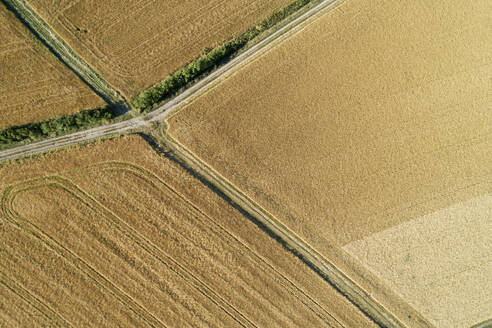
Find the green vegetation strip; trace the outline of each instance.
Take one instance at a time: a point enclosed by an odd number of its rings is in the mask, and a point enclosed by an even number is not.
[[[183,89],[195,82],[203,76],[227,61],[234,56],[252,40],[260,34],[264,32],[305,6],[318,0],[297,0],[281,10],[274,13],[272,15],[255,26],[248,29],[232,40],[210,51],[183,68],[179,70],[155,86],[142,92],[132,101],[132,105],[141,113],[148,112],[157,107],[159,103],[173,96]]]
[[[125,107],[124,101],[116,90],[114,89],[96,72],[61,39],[24,0],[1,0],[22,22],[25,26],[43,42],[51,51],[51,52],[65,64],[95,92],[108,103],[115,104]]]
[[[0,150],[12,145],[16,144],[36,141],[42,139],[61,135],[78,131],[106,123],[115,117],[115,112],[111,105],[107,105],[99,108],[81,111],[73,115],[66,115],[53,118],[45,121],[10,127],[0,130]]]

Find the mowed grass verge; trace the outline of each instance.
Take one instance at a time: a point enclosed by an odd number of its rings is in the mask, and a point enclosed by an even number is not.
[[[368,237],[366,245],[375,245],[380,239],[370,239],[371,235],[426,216],[451,206],[489,194],[492,168],[490,53],[492,49],[488,37],[490,2],[480,1],[467,6],[457,0],[445,4],[381,0],[373,1],[346,2],[270,51],[168,119],[168,132],[174,140],[199,158],[338,266],[409,326],[447,325],[451,322],[460,322],[470,326],[492,315],[488,309],[476,306],[481,300],[476,287],[491,288],[477,279],[466,281],[470,288],[459,286],[450,278],[461,269],[464,262],[456,261],[450,266],[426,262],[429,257],[415,257],[417,250],[410,250],[413,267],[437,266],[442,285],[426,285],[410,279],[405,282],[396,278],[402,272],[382,273],[382,267],[389,271],[396,270],[396,266],[371,264],[367,259],[372,249],[345,246]],[[452,253],[480,255],[454,240],[450,249],[438,243],[427,247],[443,252],[443,259]],[[464,227],[466,233],[479,236],[481,245],[488,245],[484,236]],[[483,266],[469,269],[483,278]],[[398,251],[394,245],[388,244],[384,252]]]
[[[0,165],[2,208],[0,218],[1,248],[0,259],[0,282],[10,291],[7,297],[0,297],[0,303],[11,297],[23,306],[16,308],[1,304],[6,311],[0,318],[2,325],[10,325],[14,322],[37,322],[37,316],[51,324],[83,326],[206,326],[275,326],[288,327],[311,326],[321,327],[372,326],[371,322],[312,271],[246,218],[236,209],[205,186],[174,161],[158,153],[139,136],[130,136]]]
[[[3,40],[0,49],[0,60],[2,64],[0,68],[0,129],[45,120],[51,117],[75,113],[82,109],[95,108],[105,103],[83,83],[66,67],[62,64],[41,44],[30,33],[4,5],[0,3],[0,32]]]

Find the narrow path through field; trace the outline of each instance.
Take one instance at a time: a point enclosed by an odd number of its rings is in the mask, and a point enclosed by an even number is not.
[[[263,209],[220,175],[187,150],[180,144],[170,138],[164,141],[167,147],[172,150],[174,154],[198,175],[222,193],[224,198],[242,208],[257,225],[283,245],[323,278],[338,290],[369,317],[380,326],[395,328],[406,327],[403,323],[385,308],[381,304],[326,258],[279,221]]]

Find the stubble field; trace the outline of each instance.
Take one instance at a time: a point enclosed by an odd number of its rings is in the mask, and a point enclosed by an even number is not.
[[[221,1],[217,0],[195,1],[135,1],[121,1],[117,0],[105,1],[84,0],[80,1],[58,0],[27,1],[85,60],[98,70],[108,82],[119,89],[130,99],[196,58],[205,47],[212,47],[267,17],[273,12],[289,4],[292,0],[243,0]]]
[[[168,119],[169,133],[177,142],[208,164],[338,266],[409,326],[464,327],[492,318],[492,286],[490,282],[491,227],[492,158],[491,63],[492,43],[483,41],[489,39],[491,3],[487,1],[432,3],[425,1],[365,1],[348,1],[271,50]]]
[[[46,49],[34,39],[30,32],[0,3],[0,34],[2,41],[0,48],[0,129],[10,126],[42,121],[55,116],[74,113],[82,109],[88,109],[97,107],[103,104],[102,100],[85,85],[77,76],[61,63]]]
[[[0,325],[11,326],[15,324],[77,326],[130,326],[179,327],[183,326],[266,327],[373,327],[373,323],[311,270],[231,206],[173,161],[158,154],[139,136],[131,136],[55,153],[39,158],[3,165],[0,169],[0,182],[2,198],[0,221]]]

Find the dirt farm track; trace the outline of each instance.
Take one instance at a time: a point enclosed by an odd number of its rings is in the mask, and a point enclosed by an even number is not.
[[[89,109],[102,105],[103,101],[78,79],[76,75],[59,62],[48,50],[43,47],[15,17],[12,13],[6,11],[4,5],[0,3],[0,34],[2,41],[0,48],[0,95],[0,129],[10,126],[36,122],[64,114],[71,114],[83,109]]]
[[[233,36],[264,18],[274,11],[286,6],[292,0],[235,0],[225,1],[217,0],[183,1],[178,0],[166,1],[126,1],[114,0],[104,1],[90,0],[80,1],[58,0],[37,0],[28,2],[41,16],[52,27],[87,61],[99,71],[108,82],[120,90],[129,98],[158,82],[171,73],[185,65],[196,57],[205,47],[214,47],[229,37]]]

